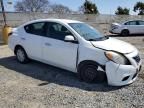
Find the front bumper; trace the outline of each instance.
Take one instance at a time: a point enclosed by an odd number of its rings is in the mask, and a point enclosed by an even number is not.
[[[106,63],[106,71],[108,82],[109,85],[116,86],[121,86],[125,85],[130,84],[136,80],[137,76],[137,75],[141,69],[141,62],[139,63],[137,67],[136,67],[132,65],[123,65],[117,64],[111,61],[110,61]]]

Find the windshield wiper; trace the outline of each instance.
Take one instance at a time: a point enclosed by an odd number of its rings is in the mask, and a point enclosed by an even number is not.
[[[105,39],[109,39],[109,36],[107,35],[103,37],[107,38]]]
[[[109,39],[109,36],[105,36],[98,38],[98,40],[102,40]]]
[[[88,41],[97,41],[97,39],[88,39]]]
[[[107,39],[109,39],[109,36],[105,36],[101,37],[92,39],[88,39],[88,41],[101,41]]]

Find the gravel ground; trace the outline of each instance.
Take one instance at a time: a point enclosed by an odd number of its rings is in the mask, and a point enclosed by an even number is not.
[[[106,82],[102,82],[97,84],[89,84],[79,81],[74,73],[71,73],[67,71],[38,62],[33,61],[28,64],[23,65],[18,63],[15,58],[13,54],[6,45],[0,45],[0,108],[72,108],[70,107],[79,108],[79,107],[86,108],[144,108],[144,67],[138,77],[137,81],[130,85],[121,87],[116,87],[108,86]],[[140,51],[141,58],[142,58],[144,62],[144,36],[138,36],[136,37],[132,36],[128,37],[123,37],[115,36],[116,38],[127,41],[131,43],[137,47]]]

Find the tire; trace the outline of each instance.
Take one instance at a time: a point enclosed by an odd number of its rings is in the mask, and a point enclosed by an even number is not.
[[[129,30],[125,29],[126,30],[122,30],[121,35],[124,36],[128,36],[129,34]]]
[[[92,63],[85,63],[87,64],[83,64],[78,67],[78,75],[79,79],[84,81],[88,83],[92,83],[96,81],[97,82],[99,82],[103,81],[104,77],[100,75],[103,75],[98,73],[103,73],[101,72],[100,72],[96,69],[98,69],[98,66]]]
[[[29,62],[29,59],[25,51],[22,47],[17,47],[19,48],[16,48],[15,52],[17,60],[17,61],[23,64],[25,64]]]

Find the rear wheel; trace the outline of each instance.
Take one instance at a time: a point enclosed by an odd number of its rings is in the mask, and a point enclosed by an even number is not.
[[[28,58],[26,53],[24,49],[21,47],[17,47],[19,48],[16,48],[15,52],[18,63],[19,62],[23,64],[28,63],[29,62],[29,58]]]
[[[126,36],[129,35],[129,30],[125,29],[126,30],[122,30],[121,34],[122,36]]]

